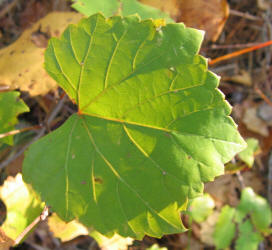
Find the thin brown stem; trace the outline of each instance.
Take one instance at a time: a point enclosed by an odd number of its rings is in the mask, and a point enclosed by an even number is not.
[[[46,206],[45,206],[41,214],[35,219],[34,220],[30,225],[26,227],[22,233],[16,238],[14,242],[14,246],[18,245],[27,235],[30,231],[42,221],[43,221],[48,217],[49,213],[49,208]]]
[[[41,125],[36,125],[28,127],[27,127],[20,129],[18,129],[4,133],[0,134],[0,139],[5,137],[18,134],[24,132],[34,130],[40,129],[43,126]]]
[[[230,15],[242,17],[249,20],[256,21],[262,21],[263,19],[259,17],[252,15],[248,13],[241,12],[236,10],[231,9],[229,13],[230,13]]]
[[[255,90],[261,97],[268,105],[272,106],[272,102],[261,90],[257,87],[255,87]]]
[[[242,190],[243,189],[246,187],[244,181],[243,177],[240,172],[239,170],[237,173],[236,171],[236,176],[240,184]]]
[[[254,51],[259,49],[262,48],[272,45],[272,40],[266,42],[258,44],[258,45],[247,48],[237,51],[233,52],[217,58],[213,59],[208,62],[210,66],[219,62],[221,62],[226,60],[231,59],[238,56]]]

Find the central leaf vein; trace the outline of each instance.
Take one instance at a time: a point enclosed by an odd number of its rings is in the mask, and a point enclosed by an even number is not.
[[[70,152],[71,148],[72,138],[73,133],[78,121],[79,120],[75,120],[75,121],[72,126],[71,131],[69,135],[68,141],[66,154],[65,159],[64,170],[65,168],[65,197],[66,203],[65,205],[66,217],[68,216],[69,204],[69,175],[68,168]]]
[[[84,30],[86,29],[83,29],[90,38],[88,48],[86,54],[85,53],[84,58],[82,62],[80,62],[81,67],[80,72],[78,85],[77,90],[77,103],[80,108],[80,103],[79,101],[80,95],[79,91],[80,93],[80,88],[82,80],[82,76],[84,69],[86,60],[88,55],[90,51],[90,49],[93,43],[95,31],[96,31],[98,21],[98,17],[96,17],[96,22],[93,30],[92,35],[91,35]]]

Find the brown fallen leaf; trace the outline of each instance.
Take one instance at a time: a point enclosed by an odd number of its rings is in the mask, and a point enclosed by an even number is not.
[[[266,11],[270,8],[272,7],[271,1],[269,0],[257,0],[257,5],[259,9]]]
[[[238,179],[231,175],[225,175],[223,176],[218,177],[212,182],[206,183],[205,186],[205,192],[209,193],[212,197],[213,198],[217,208],[221,208],[222,206],[226,204],[230,204],[232,206],[236,206],[239,202],[239,198],[237,194],[236,189],[239,188],[239,184],[237,180]]]
[[[201,223],[200,225],[201,227],[200,232],[200,236],[201,242],[202,242],[208,245],[212,246],[214,245],[213,234],[215,226],[218,220],[220,214],[219,211],[216,211],[210,215],[205,222]]]
[[[226,77],[223,77],[222,80],[225,81],[230,81],[235,83],[240,84],[247,86],[252,86],[252,79],[249,73],[249,72],[243,70],[238,74]]]
[[[269,134],[268,126],[267,126],[266,122],[261,119],[257,116],[257,107],[251,107],[246,110],[242,121],[246,125],[247,129],[248,129],[261,135],[265,137],[267,137]]]
[[[241,185],[238,180],[238,179],[235,175],[225,174],[225,175],[218,177],[213,181],[205,184],[205,192],[210,194],[214,200],[217,208],[220,208],[226,204],[235,207],[239,204],[240,200],[237,190],[241,190]],[[245,186],[251,186],[256,193],[261,193],[265,191],[264,178],[256,171],[246,171],[241,173]]]
[[[11,246],[13,246],[14,242],[12,239],[7,236],[1,228],[0,229],[0,249],[2,250],[6,250],[10,249]]]
[[[190,235],[183,233],[177,235],[178,237],[178,239],[174,242],[173,242],[175,246],[174,248],[168,248],[171,249],[175,249],[198,250],[202,250],[204,249],[204,245],[196,239]]]
[[[73,12],[53,12],[41,19],[30,28],[25,31],[16,42],[0,50],[0,84],[6,85],[13,89],[18,88],[23,91],[27,91],[33,96],[45,94],[51,90],[55,89],[57,86],[56,82],[47,74],[43,67],[44,59],[44,51],[50,36],[59,36],[67,26],[68,24],[77,22],[82,18],[81,14]]]
[[[196,28],[201,29],[206,31],[206,40],[216,41],[221,33],[225,23],[229,15],[229,8],[228,4],[226,0],[208,0],[210,1],[202,0],[190,0],[192,1],[184,0],[167,0],[169,1],[161,0],[139,0],[143,3],[160,9],[170,14],[173,19],[179,22],[184,22],[187,26]]]
[[[262,119],[262,120],[266,122],[267,125],[272,126],[272,106],[267,104],[267,103],[263,102],[265,103],[263,103],[258,106],[257,113],[258,117]]]

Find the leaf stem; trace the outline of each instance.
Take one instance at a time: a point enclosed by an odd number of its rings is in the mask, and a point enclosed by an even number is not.
[[[31,224],[27,226],[21,234],[16,238],[14,242],[14,246],[18,245],[26,236],[30,231],[42,221],[46,220],[49,214],[49,208],[46,206],[45,206],[41,214],[37,217],[34,220]]]
[[[24,132],[32,130],[40,129],[43,126],[41,125],[35,125],[33,126],[27,127],[19,129],[18,129],[4,133],[0,134],[0,139],[4,138],[5,137],[18,134]]]

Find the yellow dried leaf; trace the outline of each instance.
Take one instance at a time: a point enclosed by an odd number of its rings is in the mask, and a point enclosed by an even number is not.
[[[48,222],[49,227],[51,232],[53,232],[54,236],[61,239],[61,241],[68,241],[78,236],[83,235],[88,235],[88,229],[78,222],[74,220],[68,223],[67,223],[62,220],[55,214],[53,214],[53,215],[49,217]]]
[[[127,250],[129,245],[130,245],[133,243],[133,239],[129,237],[123,237],[117,234],[110,238],[108,238],[96,231],[92,231],[90,234],[98,243],[98,244],[101,249],[102,250]]]
[[[251,107],[253,108],[248,108],[245,113],[242,121],[246,126],[248,130],[252,131],[261,135],[265,137],[269,136],[269,133],[268,126],[265,121],[264,121],[258,117],[257,112],[257,107]]]
[[[8,237],[14,240],[22,233],[24,229],[32,223],[37,216],[39,216],[44,206],[32,189],[30,188],[23,182],[22,176],[19,172],[15,177],[10,176],[5,180],[4,184],[0,188],[0,197],[6,206],[7,212],[6,218],[4,222],[1,226],[1,230],[3,230]]]
[[[5,48],[0,50],[0,85],[8,85],[12,89],[18,88],[23,91],[28,91],[31,96],[46,94],[49,91],[56,88],[57,86],[56,82],[47,74],[43,67],[44,59],[44,50],[47,45],[47,41],[50,36],[59,36],[70,23],[76,23],[81,19],[82,15],[74,12],[52,12],[34,24],[31,28],[24,31],[17,41]]]
[[[206,244],[211,246],[214,245],[214,241],[213,237],[214,229],[219,217],[220,213],[218,211],[214,211],[207,219],[207,220],[200,224],[201,225],[200,234],[201,242],[205,243]]]

